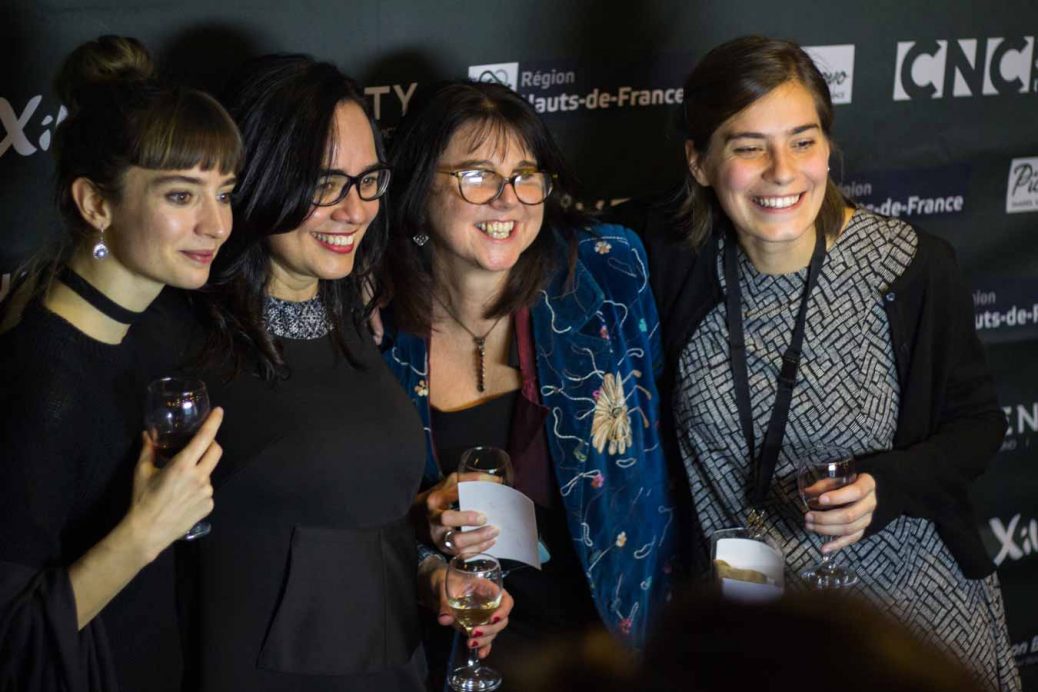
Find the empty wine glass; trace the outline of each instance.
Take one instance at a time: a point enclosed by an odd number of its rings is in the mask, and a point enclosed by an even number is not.
[[[501,566],[495,558],[486,554],[479,554],[468,558],[456,557],[449,562],[445,580],[445,589],[447,598],[455,619],[464,629],[467,637],[471,637],[474,630],[479,626],[488,624],[493,614],[500,605],[503,591]],[[459,692],[487,692],[497,689],[503,681],[499,672],[481,663],[478,656],[478,649],[468,649],[468,660],[466,664],[453,670],[449,678],[450,687]]]
[[[459,481],[466,475],[476,473],[493,477],[509,487],[513,486],[514,480],[514,472],[508,453],[499,448],[487,446],[478,446],[469,449],[462,453],[458,469]]]
[[[204,381],[174,377],[167,377],[153,381],[147,388],[145,412],[145,426],[155,447],[156,457],[155,464],[160,468],[166,464],[187,445],[210,413],[210,404]],[[207,535],[212,530],[208,521],[199,521],[184,536],[184,540],[192,540]]]
[[[801,498],[808,510],[815,512],[837,509],[839,506],[819,504],[818,499],[824,493],[838,489],[854,482],[856,478],[853,455],[839,450],[826,453],[811,455],[797,460],[797,484]],[[808,585],[816,589],[834,589],[847,587],[858,583],[858,577],[854,569],[848,566],[837,564],[833,553],[823,553],[819,563],[801,572],[801,576]],[[823,544],[830,541],[832,537],[824,536]]]

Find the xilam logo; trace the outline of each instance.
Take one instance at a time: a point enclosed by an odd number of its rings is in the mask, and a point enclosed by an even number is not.
[[[1034,36],[1015,36],[1017,37],[967,38],[963,39],[898,42],[895,68],[893,97],[895,101],[985,95],[999,95],[1038,92],[1038,70],[1034,65]]]
[[[851,44],[826,46],[804,47],[804,51],[810,56],[825,78],[834,104],[844,104],[851,103],[852,97],[855,46]]]
[[[0,97],[0,126],[2,126],[3,136],[0,140],[0,158],[11,149],[22,156],[30,156],[41,150],[45,151],[50,148],[52,137],[52,130],[67,117],[67,110],[61,105],[55,115],[44,114],[38,123],[44,130],[38,134],[31,132],[30,125],[42,100],[42,94],[31,97],[19,113],[6,98]]]
[[[997,544],[997,553],[993,560],[998,567],[1007,559],[1017,561],[1038,552],[1038,520],[1032,518],[1028,521],[1023,520],[1021,514],[1016,514],[1005,524],[997,517],[989,519],[989,526]]]
[[[518,76],[519,66],[517,62],[511,63],[501,63],[470,66],[468,75],[471,80],[483,82],[495,82],[516,90],[518,85]]]
[[[1038,211],[1038,157],[1014,159],[1010,165],[1006,199],[1006,213],[1012,213],[1033,212]]]

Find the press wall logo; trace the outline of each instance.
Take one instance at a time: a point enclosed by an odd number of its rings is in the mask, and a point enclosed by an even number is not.
[[[1034,518],[1026,519],[1020,514],[1015,514],[1006,523],[997,517],[990,518],[988,524],[997,551],[993,560],[998,567],[1007,560],[1015,562],[1038,552],[1038,521]]]
[[[1008,179],[1006,201],[1006,213],[1012,213],[1033,212],[1038,211],[1038,157],[1015,159],[1011,162]]]
[[[1026,449],[1031,447],[1032,437],[1038,434],[1038,402],[1033,402],[1029,404],[1020,404],[1002,407],[1008,421],[1008,425],[1005,438],[1000,451],[1015,451],[1019,449]],[[1038,550],[1038,543],[1035,548]]]
[[[657,61],[666,63],[662,70],[657,63],[632,61],[617,65],[585,65],[570,61],[552,61],[525,61],[521,70],[518,63],[500,63],[469,66],[469,79],[501,83],[515,90],[529,102],[538,113],[547,115],[571,113],[581,111],[598,111],[660,106],[672,106],[682,103],[681,77],[672,61]]]
[[[844,104],[851,103],[852,97],[855,46],[851,44],[839,45],[804,47],[804,51],[810,56],[825,78],[830,90],[833,104]]]
[[[880,171],[855,175],[839,185],[843,192],[866,208],[883,215],[897,217],[919,217],[945,215],[962,213],[965,208],[970,168],[965,164],[954,164],[937,168],[890,171]]]
[[[482,82],[493,82],[501,84],[514,90],[518,90],[519,82],[519,64],[515,62],[469,66],[468,74],[470,80]]]
[[[2,134],[0,141],[0,158],[11,150],[22,156],[30,156],[40,151],[47,151],[51,146],[53,129],[67,117],[68,113],[64,106],[60,106],[55,113],[38,112],[42,99],[42,94],[31,97],[21,109],[4,97],[0,97],[0,126]]]
[[[1012,36],[1006,37],[948,39],[897,42],[893,97],[895,101],[955,97],[966,97],[1038,92],[1038,69],[1035,65],[1035,36]]]

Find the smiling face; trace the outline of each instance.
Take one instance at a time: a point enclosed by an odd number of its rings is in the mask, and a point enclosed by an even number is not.
[[[202,287],[208,279],[210,267],[218,249],[229,235],[232,224],[230,198],[235,182],[235,175],[197,167],[187,170],[156,170],[131,166],[123,176],[118,200],[109,205],[110,223],[105,233],[105,240],[116,263],[131,273],[153,283],[191,289]]]
[[[522,254],[536,239],[544,220],[544,204],[526,205],[519,201],[511,184],[506,184],[500,195],[490,203],[481,205],[469,203],[461,196],[457,178],[437,171],[431,184],[427,205],[427,218],[437,260],[447,271],[472,271],[507,275]],[[487,129],[474,121],[458,127],[440,158],[437,167],[438,171],[453,171],[464,169],[479,169],[493,171],[506,178],[520,172],[536,170],[539,162],[514,132]]]
[[[344,199],[331,206],[323,207],[313,206],[310,214],[297,229],[269,237],[271,275],[267,290],[272,296],[297,301],[309,299],[316,294],[319,280],[332,280],[344,278],[352,272],[357,249],[367,228],[379,212],[380,200],[362,201],[354,184]],[[357,103],[342,102],[336,107],[330,133],[332,138],[330,158],[325,167],[327,175],[344,174],[358,177],[379,164],[373,133],[367,116]]]
[[[708,153],[702,157],[688,144],[689,162],[698,184],[713,188],[722,208],[733,223],[740,241],[753,260],[758,253],[795,255],[810,254],[814,241],[813,229],[825,196],[828,177],[829,142],[821,128],[815,102],[810,92],[797,81],[789,81],[776,88],[727,120],[712,134]]]

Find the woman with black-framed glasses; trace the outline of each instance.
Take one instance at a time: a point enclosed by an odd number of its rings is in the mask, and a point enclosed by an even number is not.
[[[390,178],[377,128],[370,117],[361,88],[332,65],[299,54],[261,57],[244,66],[223,99],[243,133],[245,160],[233,206],[239,236],[217,268],[199,311],[208,340],[200,361],[214,402],[232,410],[220,435],[226,472],[213,480],[224,511],[213,515],[208,544],[183,553],[186,586],[182,591],[189,690],[249,690],[424,691],[425,666],[418,619],[419,597],[439,609],[432,571],[419,575],[414,532],[407,517],[421,479],[424,451],[420,424],[366,331],[361,287],[384,250],[387,236],[381,206]],[[510,605],[506,597],[498,613],[504,625]]]
[[[546,637],[602,624],[628,645],[639,646],[657,607],[667,594],[674,546],[670,498],[656,424],[658,409],[654,379],[659,352],[656,315],[640,241],[624,227],[601,225],[561,205],[556,190],[571,194],[574,186],[565,161],[547,128],[524,98],[501,85],[475,82],[451,82],[417,95],[393,139],[392,226],[384,285],[391,293],[384,340],[385,357],[419,412],[428,432],[424,503],[430,543],[447,556],[493,550],[497,528],[489,526],[462,532],[462,526],[479,526],[478,513],[453,511],[460,453],[468,447],[487,445],[508,450],[515,470],[514,486],[536,503],[543,569],[512,564],[504,583],[517,601],[507,629],[494,643],[493,658],[518,661],[525,649]]]

